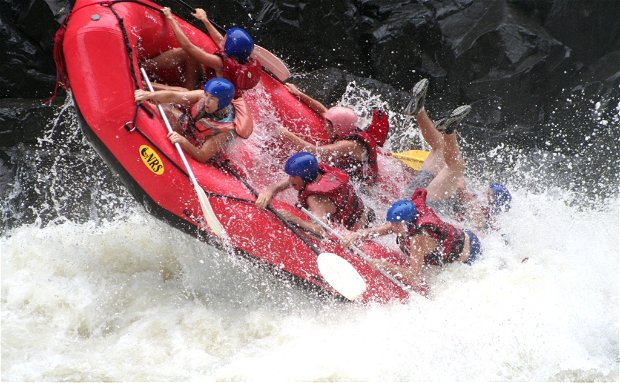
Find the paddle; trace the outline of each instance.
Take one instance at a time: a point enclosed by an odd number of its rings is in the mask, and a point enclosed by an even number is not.
[[[259,60],[265,69],[276,77],[280,82],[284,82],[292,75],[284,62],[268,50],[254,43],[254,49],[251,55]],[[175,0],[192,12],[196,9],[182,0]],[[226,32],[224,28],[211,20],[209,21],[222,32]]]
[[[421,170],[422,165],[428,156],[430,152],[423,150],[411,150],[403,152],[397,153],[392,153],[392,156],[417,171]],[[402,125],[402,129],[405,130],[409,124],[412,118],[415,117],[415,109],[417,105],[416,98],[413,98],[407,105],[403,112],[405,116]]]
[[[413,289],[401,282],[382,268],[377,266],[372,263],[372,259],[351,243],[350,247],[356,255],[357,255],[372,266],[381,273],[406,292],[411,293]],[[301,211],[303,212],[314,221],[341,241],[345,238],[343,236],[317,217],[312,213],[303,207],[300,207]],[[356,281],[354,280],[357,278],[347,274],[346,278],[342,278],[342,281],[338,281],[338,283],[344,282],[346,280],[350,281],[351,285],[350,286],[340,287],[344,290],[350,289],[351,291],[359,291],[360,294],[364,292],[365,288],[360,291],[359,290],[359,286],[355,285]],[[361,278],[356,270],[352,270]],[[333,260],[329,259],[330,264],[334,262]],[[348,273],[353,273],[349,269]]]
[[[401,162],[417,171],[419,171],[430,152],[423,150],[410,150],[403,152],[392,152],[391,156],[401,161]]]
[[[228,239],[226,232],[214,212],[206,194],[202,188],[198,183],[182,149],[178,143],[174,144],[192,182],[204,216],[207,223],[212,232],[220,238],[226,240]],[[157,104],[160,114],[170,134],[172,131],[169,121],[160,103]],[[147,84],[150,91],[153,92],[154,90],[144,68],[140,68],[143,77]]]
[[[366,290],[367,286],[365,281],[357,271],[348,261],[333,253],[322,253],[318,255],[317,262],[319,270],[324,279],[337,291],[349,300],[355,300]]]

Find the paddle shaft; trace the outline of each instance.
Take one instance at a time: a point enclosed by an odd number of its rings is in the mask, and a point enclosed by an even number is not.
[[[204,217],[212,231],[218,236],[225,239],[227,238],[226,232],[216,216],[204,191],[198,183],[193,171],[188,162],[184,152],[179,143],[175,143],[174,145],[184,165],[188,175],[193,185],[202,210]],[[169,134],[173,132],[172,128],[163,108],[159,102],[157,105],[158,109]],[[145,70],[141,66],[140,71],[150,91],[154,93],[154,89]]]
[[[175,143],[174,145],[178,152],[192,182],[192,183],[197,184],[197,181],[193,172],[179,143]],[[169,133],[173,132],[169,121],[160,103],[157,103],[157,107]],[[140,68],[142,75],[145,80],[150,91],[154,93],[154,89],[144,69]]]
[[[355,253],[364,260],[402,289],[410,293],[412,292],[411,288],[401,282],[389,273],[376,265],[372,264],[372,259],[358,248],[355,245],[351,244],[350,247],[353,251]],[[341,241],[345,238],[342,235],[325,223],[304,207],[299,208],[309,217]]]
[[[182,0],[174,0],[179,3],[185,7],[190,11],[192,12],[195,11],[196,7],[194,7]],[[225,29],[217,23],[211,20],[210,21],[211,23],[221,31],[225,31]]]
[[[313,243],[307,240],[303,234],[300,231],[275,209],[269,204],[266,209],[271,212],[289,229],[307,246],[314,252],[319,256],[320,252]],[[259,195],[257,191],[231,166],[225,163],[221,164],[221,166],[225,167],[233,176],[243,183],[248,190],[256,197]]]

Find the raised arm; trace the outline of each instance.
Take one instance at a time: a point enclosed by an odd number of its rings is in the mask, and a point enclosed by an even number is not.
[[[298,98],[304,103],[311,109],[318,113],[322,116],[328,109],[320,102],[309,96],[301,91],[298,87],[291,83],[286,83],[285,85],[291,94],[292,94]]]
[[[136,102],[140,102],[149,100],[161,103],[173,103],[188,107],[192,105],[196,102],[203,96],[204,92],[203,90],[186,91],[162,90],[152,92],[139,89],[134,92],[134,95]]]
[[[220,33],[218,29],[213,26],[208,17],[205,11],[201,8],[196,8],[192,15],[198,20],[202,21],[209,34],[221,51],[224,46],[224,36]]]
[[[185,34],[180,27],[171,12],[169,8],[165,7],[162,10],[164,17],[168,20],[180,46],[186,53],[197,61],[204,65],[217,70],[221,70],[223,68],[223,64],[222,60],[219,56],[205,52],[204,50],[192,43],[190,39]]]
[[[329,157],[341,157],[350,156],[357,160],[362,161],[366,152],[366,148],[359,142],[351,140],[340,140],[331,144],[321,145],[315,145],[310,143],[294,133],[290,132],[285,127],[280,126],[278,130],[282,137],[289,141],[298,151],[306,151],[316,156]]]
[[[277,129],[278,133],[286,140],[290,142],[295,148],[300,151],[306,151],[316,155],[316,146],[310,143],[294,133],[290,132],[286,128],[282,126],[278,126]]]

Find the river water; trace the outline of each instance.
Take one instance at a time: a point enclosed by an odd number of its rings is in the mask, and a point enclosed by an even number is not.
[[[409,302],[365,305],[339,302],[320,297],[232,255],[213,248],[156,220],[139,206],[83,139],[69,105],[64,106],[55,120],[42,122],[48,126],[36,147],[16,149],[22,163],[2,209],[7,223],[0,239],[2,270],[2,381],[265,381],[619,381],[619,202],[616,181],[597,178],[591,189],[612,191],[592,197],[557,179],[557,159],[551,154],[508,147],[494,148],[469,157],[471,169],[478,169],[472,184],[483,185],[489,177],[500,174],[513,191],[513,209],[501,218],[500,230],[484,238],[485,255],[472,266],[454,265],[429,273],[430,298],[413,296]]]

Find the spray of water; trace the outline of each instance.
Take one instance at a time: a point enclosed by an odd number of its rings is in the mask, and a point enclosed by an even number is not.
[[[565,184],[555,170],[568,160],[541,150],[523,150],[506,144],[468,157],[471,186],[482,188],[490,179],[502,179],[513,191],[513,209],[501,217],[500,230],[484,237],[484,256],[472,266],[457,264],[427,272],[432,291],[430,299],[414,296],[409,302],[380,305],[345,304],[320,297],[244,259],[217,250],[171,228],[143,212],[83,140],[69,108],[35,148],[26,151],[11,198],[2,208],[12,222],[0,239],[2,267],[2,380],[152,381],[618,381],[618,280],[619,206],[616,192],[593,198]],[[375,106],[390,107],[367,95],[367,91],[352,83],[340,102],[364,113]],[[275,119],[266,107],[249,150],[269,140]],[[22,216],[19,196],[29,195],[30,207]],[[609,191],[608,180],[587,181]],[[267,159],[262,148],[252,152],[258,160]],[[390,114],[398,126],[400,117],[396,111]],[[393,134],[388,145],[398,142],[399,136]],[[253,183],[263,175],[254,173]]]

